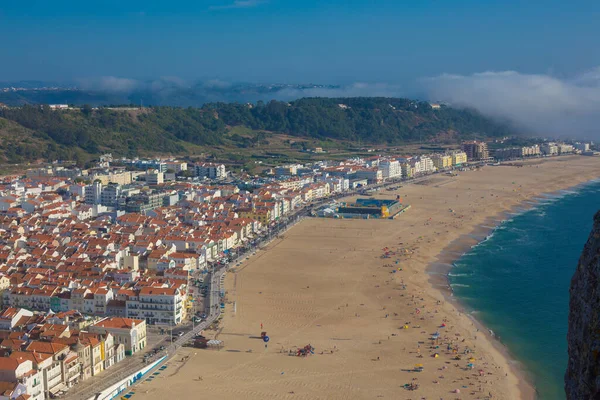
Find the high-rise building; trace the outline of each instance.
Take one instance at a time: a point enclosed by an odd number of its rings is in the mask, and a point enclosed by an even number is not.
[[[541,152],[545,155],[554,155],[558,154],[559,150],[558,146],[554,143],[543,143],[541,147]]]
[[[382,171],[384,181],[385,180],[390,179],[397,178],[401,177],[402,173],[400,163],[396,160],[384,160],[379,163],[379,167]]]
[[[589,143],[581,143],[577,142],[576,144],[575,142],[574,148],[578,150],[583,152],[588,151],[589,151]]]
[[[151,170],[146,173],[145,179],[148,184],[153,186],[158,185],[164,183],[164,173],[157,170]]]
[[[489,153],[487,143],[478,141],[470,141],[468,142],[464,142],[462,146],[463,150],[466,154],[469,161],[484,160],[489,158]]]
[[[443,154],[436,154],[431,158],[435,167],[439,170],[444,170],[442,169],[448,168],[452,166],[452,156]]]
[[[102,189],[101,195],[101,199],[100,204],[110,207],[117,207],[118,203],[119,196],[121,195],[121,185],[114,183],[110,183]]]
[[[103,187],[102,182],[96,181],[92,184],[87,186],[85,190],[85,203],[92,205],[101,204],[101,196]]]
[[[199,177],[207,177],[211,179],[221,179],[227,177],[227,172],[225,167],[223,164],[205,163],[200,164],[196,165],[196,175]]]

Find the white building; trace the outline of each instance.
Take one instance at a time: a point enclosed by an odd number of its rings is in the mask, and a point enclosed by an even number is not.
[[[225,167],[223,164],[205,163],[200,164],[196,165],[196,175],[199,177],[207,177],[211,179],[219,179],[227,177],[227,172]]]
[[[435,171],[435,167],[432,159],[428,157],[424,156],[413,158],[409,161],[410,166],[414,169],[414,174],[422,174],[431,173]]]
[[[158,185],[164,183],[164,173],[157,170],[153,170],[155,171],[148,171],[145,176],[146,183],[149,185]]]
[[[101,204],[101,198],[102,190],[103,186],[101,182],[95,181],[93,184],[86,186],[85,193],[85,203],[93,205],[96,204]]]
[[[546,155],[557,155],[559,150],[558,147],[555,143],[544,143],[540,148],[541,152]]]
[[[574,149],[575,148],[571,145],[562,143],[557,145],[559,154],[565,154],[572,153]]]
[[[293,165],[289,165],[279,166],[275,168],[275,174],[277,177],[290,176],[297,175],[298,172],[298,168],[302,168],[302,165],[297,165],[291,164]]]
[[[349,190],[349,180],[345,178],[331,177],[327,177],[324,181],[329,185],[330,189],[329,188],[330,193],[338,193],[343,192]]]
[[[173,161],[171,162],[166,162],[167,169],[171,169],[172,170],[176,173],[184,171],[187,171],[188,167],[187,162]]]
[[[9,307],[3,311],[0,315],[0,329],[3,330],[9,331],[14,328],[15,324],[23,317],[31,317],[34,313],[30,311],[22,308]]]
[[[358,179],[367,179],[369,183],[381,183],[383,180],[383,174],[381,170],[376,167],[371,168],[367,168],[356,170],[355,177]]]
[[[118,199],[122,192],[120,184],[110,183],[103,188],[101,193],[100,204],[111,207],[116,207],[118,204]]]
[[[581,143],[577,142],[576,144],[575,142],[574,148],[582,152],[589,151],[590,147],[589,143]]]
[[[174,288],[163,288],[145,287],[140,290],[138,297],[137,304],[133,304],[134,300],[127,300],[127,309],[129,315],[130,309],[136,309],[136,318],[143,318],[150,324],[158,324],[172,326],[180,324],[183,318],[183,296],[179,290]]]
[[[147,342],[146,323],[144,320],[118,317],[108,317],[88,327],[88,331],[92,333],[103,333],[108,332],[113,336],[115,345],[123,344],[125,347],[125,354],[130,355],[140,351],[145,347]]]
[[[71,185],[69,188],[69,192],[73,195],[79,197],[80,199],[84,199],[87,186],[83,184],[79,183],[78,183]]]
[[[389,179],[400,178],[402,174],[400,163],[396,160],[384,160],[380,162],[379,167],[382,171],[383,179],[385,180]]]
[[[27,359],[18,359],[6,357],[0,357],[0,381],[19,382],[25,387],[26,393],[22,394],[22,398],[26,398],[32,400],[44,400],[44,386],[39,372],[34,369],[33,362]],[[23,397],[26,395],[30,397]]]

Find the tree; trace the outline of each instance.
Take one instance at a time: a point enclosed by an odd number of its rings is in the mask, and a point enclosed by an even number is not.
[[[93,110],[91,106],[88,104],[84,104],[81,109],[81,112],[87,117],[92,114]]]

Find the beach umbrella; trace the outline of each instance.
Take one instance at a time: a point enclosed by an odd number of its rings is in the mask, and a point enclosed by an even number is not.
[[[456,394],[460,393],[460,389],[456,389],[455,388],[454,393],[458,393]]]

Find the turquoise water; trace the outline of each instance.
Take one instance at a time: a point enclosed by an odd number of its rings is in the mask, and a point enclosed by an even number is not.
[[[487,239],[474,247],[457,261],[449,275],[450,282],[456,296],[474,315],[498,336],[531,375],[538,390],[540,400],[564,400],[563,378],[567,360],[566,336],[568,319],[569,285],[583,247],[591,230],[593,214],[600,209],[600,182],[593,182],[575,189],[541,197],[532,209],[513,216],[499,225]]]

